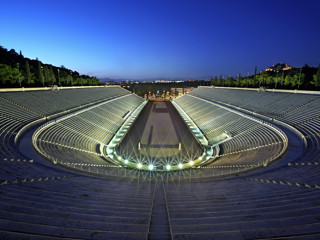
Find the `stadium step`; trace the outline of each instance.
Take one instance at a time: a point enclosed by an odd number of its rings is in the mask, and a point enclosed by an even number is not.
[[[133,233],[112,231],[97,230],[97,229],[92,230],[80,228],[73,228],[56,226],[41,224],[35,224],[27,223],[23,221],[12,221],[8,220],[0,219],[0,232],[3,231],[15,232],[32,234],[40,236],[44,236],[64,238],[92,239],[146,239],[146,234],[142,232],[141,233],[137,232]],[[2,239],[9,239],[5,234]],[[27,237],[23,239],[28,239]]]
[[[168,218],[167,205],[165,197],[164,189],[163,185],[162,185],[157,188],[156,188],[154,196],[153,205],[151,214],[149,232],[148,239],[171,239],[169,223]]]

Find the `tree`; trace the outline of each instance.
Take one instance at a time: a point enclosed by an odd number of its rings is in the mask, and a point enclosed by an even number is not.
[[[12,85],[16,85],[14,84],[19,83],[20,75],[18,68],[13,68],[11,69],[10,84]]]
[[[240,73],[238,74],[237,83],[237,87],[239,87],[241,82],[242,82],[243,79]]]
[[[218,77],[216,75],[214,78],[214,85],[217,85],[218,83]]]
[[[93,84],[94,85],[98,85],[100,83],[99,79],[95,78],[97,77],[95,76],[92,78],[93,82],[92,80]]]
[[[36,78],[36,84],[39,86],[44,86],[44,80],[42,70],[41,62],[38,60],[37,59],[37,64],[35,76]]]
[[[257,66],[255,66],[254,74],[253,81],[253,87],[257,86],[256,85],[256,80],[257,70]]]
[[[270,86],[271,85],[275,82],[273,76],[268,75],[267,74],[265,78],[266,84]]]
[[[56,83],[56,79],[51,65],[48,70],[48,82],[46,82],[50,85],[54,85]]]
[[[43,71],[44,79],[44,83],[49,84],[50,83],[49,78],[49,71],[47,65],[44,65]]]
[[[289,75],[288,75],[285,77],[284,84],[285,85],[287,86],[292,84],[292,80],[293,81],[291,76]]]
[[[284,78],[285,75],[283,70],[282,73],[282,74],[280,82],[281,87],[283,87],[285,76]]]
[[[65,85],[70,86],[72,82],[72,77],[68,74],[65,78]]]
[[[248,87],[249,83],[249,73],[248,71],[248,75],[246,79],[245,80],[244,84],[246,88]]]
[[[320,63],[316,74],[313,75],[313,81],[311,81],[311,85],[312,83],[315,87],[319,87],[320,85]]]
[[[73,77],[73,73],[74,72],[70,71],[70,77],[71,77],[69,82],[70,84],[69,85],[73,86],[73,79],[74,81]]]
[[[78,85],[83,85],[83,79],[84,78],[80,77],[78,79],[77,77],[77,81]]]
[[[10,80],[11,74],[11,67],[8,67],[10,66],[4,64],[0,64],[0,80],[1,86],[5,86]]]
[[[210,85],[214,85],[214,80],[212,76],[210,80]]]
[[[234,80],[233,77],[230,76],[230,77],[226,79],[228,83],[228,85],[229,87],[233,85]]]
[[[291,78],[291,82],[292,86],[298,86],[299,89],[300,87],[304,82],[304,80],[305,76],[304,73],[300,74],[302,73],[298,73],[294,74]]]
[[[266,86],[271,80],[272,82],[272,78],[270,78],[269,73],[266,71],[261,71],[260,75],[261,77],[261,84],[262,86]]]
[[[86,84],[95,84],[99,84],[99,79],[85,75],[80,75],[78,72],[65,68],[62,64],[60,68],[45,64],[38,60],[38,58],[35,60],[31,60],[23,56],[22,51],[18,53],[12,48],[10,51],[1,46],[0,47],[0,82],[1,86],[11,87],[16,86],[20,86],[21,81],[23,84],[23,86],[29,86],[33,85],[38,86],[42,86],[56,84],[57,80],[60,80],[58,85],[70,85],[75,84],[79,85]]]
[[[21,86],[22,80],[21,79],[20,68],[20,64],[18,61],[17,65],[18,75],[18,80],[17,81],[20,88]]]
[[[24,70],[25,74],[25,83],[28,87],[31,83],[31,76],[30,67],[28,61],[25,61],[25,72]]]

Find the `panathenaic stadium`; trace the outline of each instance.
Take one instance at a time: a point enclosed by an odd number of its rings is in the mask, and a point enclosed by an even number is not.
[[[315,92],[207,87],[200,87],[190,93],[169,101],[161,100],[148,101],[118,86],[106,87],[70,87],[54,89],[0,89],[0,165],[0,239],[220,239],[320,239],[320,94]]]

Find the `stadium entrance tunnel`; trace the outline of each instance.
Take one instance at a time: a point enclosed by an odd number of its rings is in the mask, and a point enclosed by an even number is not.
[[[170,102],[149,101],[141,112],[138,117],[133,114],[122,126],[115,135],[108,145],[101,150],[115,164],[123,167],[141,170],[162,172],[169,171],[181,170],[199,167],[207,161],[218,154],[218,146],[213,147],[208,145],[208,141],[199,129],[187,115],[181,109]],[[222,135],[220,140],[227,138]]]

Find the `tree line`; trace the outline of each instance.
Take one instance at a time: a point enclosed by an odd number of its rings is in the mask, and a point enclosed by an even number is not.
[[[92,85],[97,85],[101,82],[95,77],[91,77],[87,75],[81,75],[77,72],[66,68],[62,65],[61,67],[57,67],[49,64],[45,64],[38,60],[39,59],[32,60],[23,56],[22,51],[18,54],[14,49],[8,50],[1,46],[0,47],[0,87],[41,87],[57,85],[60,86]]]
[[[224,78],[223,76],[217,77],[211,77],[211,85],[217,86],[234,87],[260,87],[280,89],[295,89],[316,90],[320,90],[320,63],[318,68],[310,67],[306,64],[301,68],[293,68],[288,70],[282,71],[263,71],[257,72],[257,67],[255,67],[254,75],[241,76],[241,74],[238,74],[237,78],[230,77]]]

